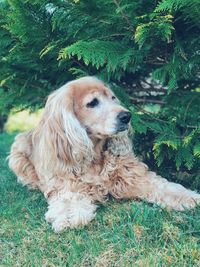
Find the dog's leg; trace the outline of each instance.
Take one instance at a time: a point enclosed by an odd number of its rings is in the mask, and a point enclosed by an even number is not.
[[[168,207],[177,210],[181,211],[185,209],[193,208],[198,204],[200,204],[200,194],[187,189],[181,185],[176,183],[170,182],[163,178],[148,170],[148,167],[143,163],[138,161],[136,158],[130,156],[121,160],[121,164],[122,164],[113,180],[112,185],[110,192],[114,197],[119,198],[127,198],[132,199],[136,198],[145,200],[152,203],[156,203],[163,207]]]
[[[71,228],[75,228],[79,226],[84,225],[90,222],[95,217],[96,205],[93,204],[89,197],[83,195],[79,193],[71,192],[59,192],[56,196],[52,197],[49,201],[48,211],[46,212],[45,217],[47,221],[52,223],[52,227],[55,232],[59,232],[63,231],[67,227]]]
[[[200,194],[197,193],[193,191],[187,189],[181,185],[176,183],[170,182],[163,178],[159,176],[158,176],[153,172],[148,171],[146,175],[148,175],[141,181],[140,185],[142,189],[140,193],[138,194],[138,198],[144,199],[152,203],[156,203],[163,207],[168,207],[179,211],[183,211],[185,209],[189,209],[193,208],[198,204],[200,204]]]
[[[32,151],[32,142],[31,135],[32,137],[31,131],[29,132],[22,133],[16,136],[15,141],[12,146],[11,149],[10,154],[8,158],[9,162],[9,166],[13,171],[16,175],[18,177],[18,181],[22,183],[23,185],[27,185],[30,188],[35,188],[39,187],[39,180],[33,164],[32,163],[29,158],[30,158]]]

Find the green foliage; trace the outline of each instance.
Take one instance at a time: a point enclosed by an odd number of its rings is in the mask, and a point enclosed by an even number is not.
[[[61,50],[58,59],[62,59],[73,58],[75,55],[79,61],[82,60],[87,67],[90,64],[98,70],[105,65],[106,72],[110,75],[115,75],[116,79],[120,79],[121,75],[127,68],[132,56],[133,56],[134,52],[126,46],[122,46],[119,42],[109,41],[104,41],[96,40],[89,42],[83,41],[79,41]]]
[[[137,42],[141,48],[147,41],[151,42],[153,38],[154,39],[162,39],[160,40],[169,42],[171,38],[172,34],[172,32],[174,29],[172,22],[173,16],[169,15],[165,15],[167,16],[152,16],[152,19],[150,19],[150,22],[144,23],[138,26],[137,27],[135,33],[135,38],[136,44]]]
[[[52,35],[50,21],[51,15],[44,6],[35,5],[27,2],[17,1],[4,1],[0,7],[0,35],[3,36],[0,42],[0,68],[0,113],[7,113],[11,108],[16,107],[20,109],[29,107],[32,108],[38,108],[43,104],[47,94],[61,84],[66,78],[72,76],[66,74],[66,66],[60,66],[58,69],[57,54],[54,50],[51,55],[46,57],[45,59],[40,57],[40,51],[53,39]]]
[[[125,0],[65,0],[58,0],[51,2],[44,0],[25,1],[15,0],[0,1],[0,114],[8,113],[12,108],[23,109],[27,107],[33,109],[42,106],[49,92],[69,80],[85,75],[95,75],[103,79],[110,84],[124,104],[130,109],[133,115],[132,122],[134,133],[134,146],[137,153],[143,156],[144,160],[153,168],[168,174],[168,178],[175,179],[171,175],[178,170],[191,185],[200,186],[200,179],[192,181],[191,177],[199,177],[200,154],[199,150],[200,98],[200,59],[199,55],[200,5],[199,0],[163,0],[158,2],[139,0],[135,1]]]

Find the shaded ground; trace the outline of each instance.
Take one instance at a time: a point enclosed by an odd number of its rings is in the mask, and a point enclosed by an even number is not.
[[[13,135],[0,134],[0,182],[1,220],[0,233],[1,237],[0,248],[0,266],[57,266],[78,266],[91,266],[100,267],[115,266],[119,267],[124,266],[143,266],[147,267],[166,266],[174,266],[178,267],[191,266],[200,266],[200,207],[194,210],[181,213],[166,210],[162,210],[158,207],[146,203],[127,201],[114,201],[107,202],[105,206],[101,206],[98,211],[96,219],[86,227],[75,230],[68,230],[61,234],[57,234],[53,233],[49,224],[44,221],[44,214],[47,207],[44,197],[37,191],[29,191],[17,183],[15,175],[9,170],[5,159],[9,150],[10,145],[13,139]]]

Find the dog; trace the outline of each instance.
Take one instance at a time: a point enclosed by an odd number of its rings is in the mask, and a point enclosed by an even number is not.
[[[75,228],[79,226],[88,224],[95,216],[98,203],[104,202],[110,194],[117,199],[140,199],[179,211],[192,208],[200,203],[200,194],[187,189],[180,185],[166,180],[148,169],[147,165],[139,161],[132,151],[132,146],[129,136],[131,114],[119,101],[108,86],[98,79],[94,77],[87,76],[67,83],[63,86],[49,95],[42,117],[37,126],[30,131],[17,135],[11,149],[9,157],[9,166],[17,176],[19,182],[31,188],[38,188],[44,195],[48,203],[48,210],[45,215],[46,220],[52,223],[52,227],[55,232],[60,232],[67,228]]]

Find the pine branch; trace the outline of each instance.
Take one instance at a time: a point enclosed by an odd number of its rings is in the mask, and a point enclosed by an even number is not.
[[[113,0],[113,1],[117,7],[120,11],[122,18],[126,21],[128,25],[132,32],[133,31],[134,33],[134,29],[127,15],[121,10],[119,2],[117,0]]]

